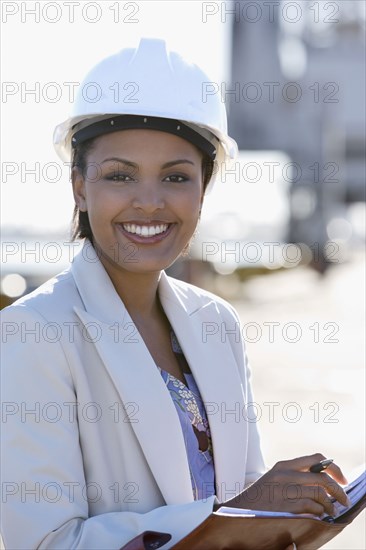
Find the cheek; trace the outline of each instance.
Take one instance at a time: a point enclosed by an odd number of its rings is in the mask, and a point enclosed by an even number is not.
[[[189,239],[196,229],[199,222],[200,212],[200,195],[196,196],[193,201],[192,199],[188,201],[184,204],[184,210],[182,210],[182,217],[185,221],[185,234]]]
[[[102,216],[107,214],[114,209],[118,203],[115,194],[105,188],[101,185],[96,184],[92,184],[87,187],[86,197],[86,201],[89,213],[94,213]]]
[[[194,221],[199,216],[200,204],[200,197],[201,196],[197,195],[193,197],[191,196],[183,199],[179,203],[178,207],[183,218],[185,218],[187,221],[190,220]]]
[[[192,217],[197,217],[199,214],[202,205],[203,191],[202,192],[203,186],[202,182],[198,182],[194,189],[183,198],[182,199],[181,203],[184,208],[185,212]]]

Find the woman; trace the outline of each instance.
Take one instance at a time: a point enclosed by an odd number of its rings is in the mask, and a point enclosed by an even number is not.
[[[345,502],[346,497],[339,484],[346,482],[338,466],[330,465],[327,474],[309,474],[309,466],[325,457],[318,454],[281,463],[265,474],[256,425],[244,414],[252,399],[243,344],[235,329],[239,322],[236,312],[223,300],[194,286],[167,277],[164,271],[188,246],[198,222],[206,188],[217,176],[221,163],[235,155],[236,144],[227,135],[225,110],[218,96],[204,93],[210,80],[195,66],[189,65],[176,54],[167,52],[162,40],[142,40],[137,50],[126,50],[101,62],[90,72],[80,89],[73,116],[55,130],[55,146],[63,160],[72,158],[72,183],[75,200],[74,235],[86,240],[69,269],[3,311],[4,349],[2,381],[5,408],[3,435],[3,539],[7,548],[119,548],[147,529],[173,535],[164,548],[172,547],[225,501],[230,506],[298,512],[333,513],[328,493]],[[285,490],[290,482],[302,490],[292,499]]]

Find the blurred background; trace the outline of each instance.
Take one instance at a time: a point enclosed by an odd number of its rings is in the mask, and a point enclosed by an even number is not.
[[[128,46],[136,46],[141,36],[164,37],[170,46],[204,68],[217,85],[210,92],[220,94],[229,112],[229,134],[237,140],[240,151],[237,161],[224,172],[222,178],[206,197],[199,228],[188,256],[174,264],[168,273],[211,291],[230,301],[238,310],[252,370],[256,412],[266,463],[319,451],[336,460],[350,478],[354,468],[365,461],[365,131],[365,4],[364,0],[318,1],[154,2],[2,2],[2,143],[1,308],[67,267],[78,245],[70,243],[69,230],[73,205],[68,166],[59,160],[52,148],[53,127],[68,116],[74,92],[87,70],[102,58]],[[342,550],[366,549],[364,515],[324,548]]]

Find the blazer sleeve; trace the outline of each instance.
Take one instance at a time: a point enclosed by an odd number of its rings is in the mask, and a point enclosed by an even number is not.
[[[2,508],[1,516],[3,541],[6,549],[118,549],[144,531],[158,531],[172,534],[172,539],[163,548],[169,548],[200,524],[212,511],[215,497],[180,505],[166,505],[142,514],[127,511],[109,512],[89,517],[87,497],[72,488],[85,486],[83,463],[77,422],[67,422],[60,420],[58,412],[61,404],[75,403],[77,399],[70,370],[61,345],[57,338],[57,328],[49,323],[45,332],[45,319],[30,307],[18,304],[2,311],[2,358],[1,362],[2,432],[1,458]]]

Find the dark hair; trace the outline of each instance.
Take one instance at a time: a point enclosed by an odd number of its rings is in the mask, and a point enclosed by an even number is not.
[[[75,205],[72,219],[71,230],[71,240],[87,238],[93,243],[93,236],[89,220],[88,213],[80,211],[77,205]],[[85,178],[87,166],[87,155],[92,150],[94,143],[97,138],[92,138],[76,146],[73,151],[71,170],[77,168]],[[202,163],[203,185],[205,191],[210,180],[214,172],[215,162],[207,154],[203,153]]]

